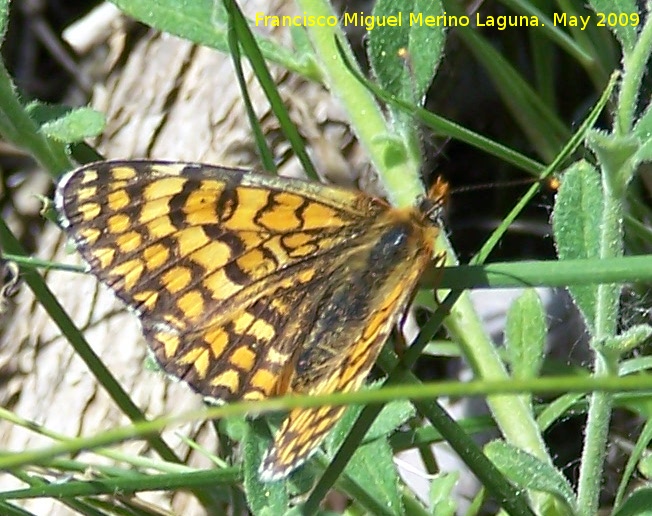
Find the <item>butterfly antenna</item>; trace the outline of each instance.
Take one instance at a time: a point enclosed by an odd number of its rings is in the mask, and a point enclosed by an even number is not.
[[[483,183],[474,185],[452,188],[449,193],[451,195],[486,190],[494,188],[497,186],[504,187],[512,187],[535,184],[536,183],[540,183],[547,186],[551,190],[556,191],[559,187],[560,183],[558,179],[553,177],[540,179],[531,179],[533,178],[513,180],[498,183],[494,182]]]

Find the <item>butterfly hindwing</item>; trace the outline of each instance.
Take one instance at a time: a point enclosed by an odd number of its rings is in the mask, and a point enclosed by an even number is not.
[[[330,302],[322,305],[319,319],[307,330],[308,338],[304,342],[294,368],[295,374],[291,387],[292,391],[304,394],[324,394],[338,392],[350,392],[359,389],[374,363],[383,344],[407,303],[419,277],[428,263],[432,249],[429,245],[417,246],[418,242],[406,236],[410,233],[406,225],[405,239],[395,237],[400,231],[394,233],[391,238],[379,237],[372,248],[364,253],[365,259],[353,259],[361,266],[357,271],[347,270],[346,277],[332,278],[331,285],[340,285],[332,290]],[[284,421],[261,465],[261,477],[266,480],[281,479],[310,456],[344,412],[345,406],[322,406],[317,408],[293,409]],[[329,319],[329,310],[340,317],[340,325],[334,325]],[[348,292],[348,304],[342,304],[341,294]],[[391,254],[394,259],[378,260],[383,254],[387,259]]]

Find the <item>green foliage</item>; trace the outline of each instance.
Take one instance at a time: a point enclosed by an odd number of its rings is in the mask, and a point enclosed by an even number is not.
[[[456,506],[453,495],[453,490],[459,478],[459,472],[447,474],[441,474],[432,479],[429,495],[429,500],[431,508],[431,514],[445,516],[453,516],[456,510]]]
[[[386,513],[404,515],[405,511],[401,498],[401,484],[393,460],[393,452],[387,441],[383,439],[378,439],[367,444],[360,445],[352,456],[347,471],[347,475],[353,482],[366,487],[367,492]]]
[[[503,474],[521,488],[549,493],[555,496],[562,504],[554,514],[567,515],[576,513],[574,493],[569,483],[564,477],[559,470],[523,451],[502,441],[493,441],[485,446],[485,451]]]
[[[80,142],[87,138],[94,137],[100,135],[104,128],[105,124],[104,116],[100,113],[90,108],[79,108],[69,110],[61,116],[41,123],[41,131],[49,138],[56,141],[67,144]]]
[[[534,378],[540,374],[540,370],[543,362],[546,333],[544,309],[535,290],[528,289],[513,303],[508,312],[505,331],[505,342],[513,377],[523,379]]]
[[[400,0],[379,0],[373,8],[372,19],[387,21],[369,31],[368,56],[371,68],[378,83],[386,92],[412,104],[420,105],[434,77],[443,52],[445,33],[422,24],[409,24],[404,2]],[[418,131],[413,122],[412,117],[390,105],[391,122],[396,132],[402,136],[402,141],[409,142],[410,152],[418,158],[420,151]],[[418,13],[424,17],[435,17],[444,13],[440,1],[430,0],[418,0],[410,6],[411,13]],[[405,22],[398,25],[403,16],[407,16]]]
[[[261,457],[269,445],[270,441],[267,426],[261,420],[256,420],[248,427],[241,445],[243,452],[244,486],[249,508],[254,514],[262,516],[270,516],[284,513],[288,504],[288,496],[284,482],[272,482],[264,483],[260,481],[258,473]]]
[[[642,22],[636,0],[621,0],[617,2],[613,2],[608,0],[590,0],[589,4],[596,13],[602,13],[606,14],[603,20],[606,26],[610,28],[619,41],[624,54],[627,55],[634,49],[638,34],[638,25]],[[629,23],[634,20],[640,20],[637,24]]]
[[[393,21],[398,23],[398,16],[404,16],[405,4],[399,0],[379,0],[374,7],[372,16],[376,19],[386,20],[388,23],[375,27],[369,33],[368,55],[371,67],[378,82],[388,93],[395,95],[400,99],[416,104],[420,103],[435,75],[443,52],[445,33],[422,24],[409,24],[407,18],[401,25],[389,24]],[[411,13],[418,13],[424,17],[436,17],[443,14],[443,7],[439,1],[417,0],[411,7]]]
[[[652,507],[652,490],[648,488],[641,488],[634,491],[631,495],[619,509],[613,513],[616,516],[648,516],[650,513],[650,507]]]
[[[644,163],[652,161],[652,105],[650,105],[645,112],[636,123],[633,133],[639,140],[639,144],[635,160],[639,163]]]
[[[584,258],[598,259],[599,255],[600,239],[600,228],[604,212],[604,203],[599,174],[593,166],[586,162],[577,162],[564,172],[564,180],[557,196],[553,218],[553,225],[558,255],[561,260]],[[597,285],[585,286],[572,286],[568,288],[572,292],[574,300],[582,312],[589,328],[594,328],[598,290]]]

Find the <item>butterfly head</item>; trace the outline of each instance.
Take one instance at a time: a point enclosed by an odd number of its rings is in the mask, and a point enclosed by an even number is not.
[[[429,189],[427,195],[420,199],[417,206],[420,213],[426,221],[435,226],[442,227],[442,221],[443,207],[445,206],[449,193],[449,184],[439,176]]]

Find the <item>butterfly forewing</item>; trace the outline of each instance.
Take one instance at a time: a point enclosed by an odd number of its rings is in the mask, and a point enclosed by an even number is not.
[[[383,201],[359,192],[313,183],[200,164],[124,161],[91,164],[68,174],[59,183],[55,198],[62,222],[95,275],[140,316],[145,336],[162,367],[169,373],[188,382],[197,392],[215,400],[258,399],[290,392],[317,394],[358,389],[431,256],[437,225],[418,209],[393,209]],[[338,407],[293,410],[282,426],[260,470],[264,479],[283,477],[311,454],[343,411]]]

